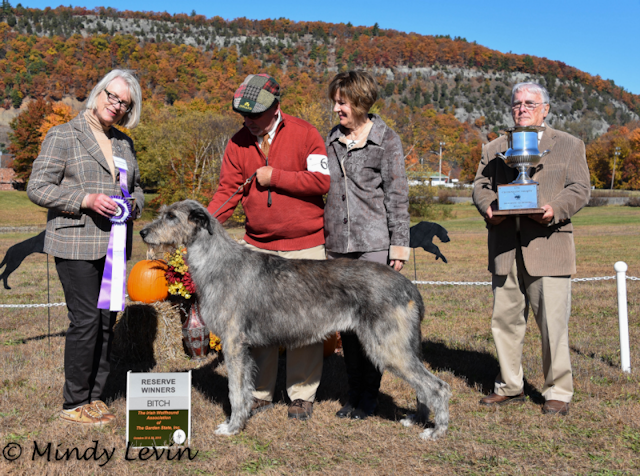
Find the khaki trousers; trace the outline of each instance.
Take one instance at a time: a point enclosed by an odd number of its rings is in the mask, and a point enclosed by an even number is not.
[[[573,393],[573,387],[568,338],[568,326],[571,304],[571,283],[570,276],[553,277],[532,277],[527,272],[519,250],[509,275],[493,275],[492,282],[494,297],[494,305],[492,319],[492,331],[499,360],[500,372],[496,379],[494,391],[497,395],[514,396],[524,389],[523,371],[521,363],[522,353],[526,329],[529,306],[530,304],[541,334],[543,369],[545,379],[542,394],[546,400],[557,400],[570,403]]]
[[[313,402],[321,379],[323,360],[323,342],[298,348],[287,349],[286,356],[286,383],[288,395],[292,402],[297,399]],[[263,400],[272,401],[274,395],[277,375],[279,350],[278,346],[251,348],[252,355],[257,367],[257,371],[253,396]],[[307,259],[322,260],[326,259],[324,245],[303,250],[287,251],[276,251],[260,249],[242,240],[240,243],[251,250],[283,257],[289,259]]]

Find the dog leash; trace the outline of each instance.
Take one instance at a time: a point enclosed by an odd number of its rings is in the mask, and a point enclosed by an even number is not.
[[[255,176],[256,176],[257,172],[254,172],[244,183],[240,185],[236,191],[212,214],[216,219],[218,213],[222,207],[227,204],[230,200],[246,186],[250,183]]]

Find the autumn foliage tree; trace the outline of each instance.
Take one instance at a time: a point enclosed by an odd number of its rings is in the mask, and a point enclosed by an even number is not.
[[[222,115],[211,110],[204,101],[196,100],[188,103],[177,103],[171,106],[149,104],[145,106],[145,112],[139,126],[130,132],[135,144],[142,179],[145,184],[157,187],[160,203],[171,203],[185,199],[193,199],[205,203],[209,201],[217,187],[222,159],[227,142],[240,127],[240,121],[237,115]]]
[[[586,151],[587,159],[591,175],[591,183],[597,188],[610,188],[613,176],[613,188],[635,190],[640,189],[640,121],[630,122],[627,126],[614,126],[606,133],[587,145]],[[619,148],[619,157],[615,155],[616,148]],[[615,163],[615,176],[614,173],[614,161]]]
[[[76,116],[71,107],[61,102],[58,102],[51,105],[51,111],[43,120],[39,130],[41,137],[41,142],[43,142],[49,129],[55,126],[63,124],[68,122]]]
[[[624,160],[622,168],[621,178],[626,188],[634,190],[640,190],[640,126],[630,132],[628,137],[630,146],[630,154]]]
[[[52,105],[40,98],[35,101],[30,102],[25,111],[11,121],[10,126],[13,132],[9,134],[10,144],[8,147],[9,152],[15,156],[13,163],[13,168],[16,174],[17,179],[27,182],[31,173],[32,165],[39,153],[41,144],[44,136],[41,131],[42,124],[47,116],[52,113]]]
[[[226,141],[240,126],[239,116],[229,113],[233,92],[248,74],[260,71],[273,75],[281,85],[283,111],[311,122],[324,137],[337,122],[326,94],[333,72],[362,68],[374,73],[382,96],[373,108],[401,137],[408,167],[423,174],[438,169],[439,142],[444,142],[442,171],[465,181],[473,180],[485,138],[492,139],[504,120],[500,111],[508,109],[508,79],[489,81],[481,72],[521,72],[544,81],[555,99],[575,98],[573,111],[586,110],[581,125],[565,125],[565,129],[589,141],[596,119],[606,118],[608,124],[627,124],[627,128],[615,128],[588,149],[593,184],[601,188],[610,184],[614,148],[619,145],[622,151],[615,178],[615,187],[637,188],[640,177],[636,128],[629,123],[633,111],[640,114],[640,95],[631,94],[613,83],[553,60],[495,51],[461,38],[421,35],[341,23],[296,22],[282,18],[264,20],[208,18],[198,15],[124,11],[102,8],[63,7],[41,10],[20,7],[16,26],[0,21],[0,105],[8,109],[34,97],[54,101],[71,97],[83,102],[102,76],[115,67],[135,70],[141,85],[144,102],[141,125],[131,132],[138,153],[144,184],[159,191],[161,201],[169,202],[188,197],[206,201],[217,185],[217,176]],[[43,135],[51,126],[67,121],[71,113],[56,105],[47,111],[20,116],[11,150],[15,153],[18,176],[27,179]],[[155,40],[141,30],[117,29],[121,19],[146,20],[155,32]],[[480,73],[469,77],[454,72],[462,67]],[[458,121],[461,109],[466,110],[468,124]],[[109,30],[104,25],[105,19],[113,20]],[[478,129],[493,135],[480,137]]]

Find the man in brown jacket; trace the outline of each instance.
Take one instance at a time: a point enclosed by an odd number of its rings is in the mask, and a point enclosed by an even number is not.
[[[531,306],[541,333],[543,366],[545,381],[542,391],[545,401],[542,413],[567,414],[573,393],[573,388],[568,339],[568,326],[571,304],[571,286],[570,275],[576,272],[575,255],[571,217],[588,203],[590,192],[590,177],[586,160],[584,142],[570,135],[550,128],[543,122],[550,109],[548,92],[541,85],[534,83],[521,83],[514,86],[512,93],[512,115],[516,126],[546,126],[539,134],[539,151],[550,151],[529,173],[539,184],[539,201],[544,211],[543,215],[497,216],[493,214],[497,204],[497,185],[511,183],[516,177],[517,171],[507,166],[496,154],[505,152],[508,148],[506,136],[502,136],[485,146],[474,184],[473,197],[474,203],[487,222],[488,234],[489,262],[494,298],[492,329],[500,367],[493,393],[480,400],[482,405],[497,405],[524,401],[524,381],[521,361],[529,304]]]

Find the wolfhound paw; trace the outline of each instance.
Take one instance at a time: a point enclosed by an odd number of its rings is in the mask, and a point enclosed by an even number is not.
[[[408,414],[405,418],[400,420],[400,422],[403,426],[408,427],[412,426],[417,423],[416,415],[414,414]]]
[[[427,414],[415,413],[417,414],[408,414],[405,418],[399,421],[406,427],[414,425],[420,425],[424,426],[427,422],[428,418]]]
[[[433,441],[438,439],[446,434],[446,429],[427,428],[429,429],[425,429],[420,435],[420,438],[427,441]]]
[[[215,434],[219,435],[230,436],[238,433],[238,431],[234,431],[230,430],[230,426],[228,422],[227,422],[220,424],[215,431]]]

